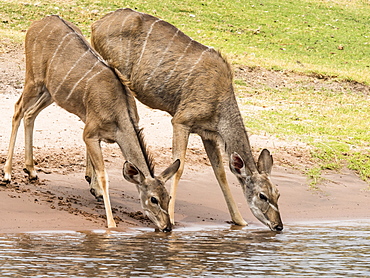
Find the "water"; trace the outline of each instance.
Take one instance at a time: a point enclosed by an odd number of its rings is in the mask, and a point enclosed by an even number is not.
[[[171,233],[154,232],[148,229],[135,230],[131,232],[109,232],[104,231],[82,232],[46,232],[0,235],[0,277],[7,277],[264,277],[268,276],[301,277],[370,277],[370,222],[333,222],[324,224],[308,225],[301,224],[287,226],[282,233],[271,232],[261,227],[248,227],[241,229],[235,229],[231,226],[213,227],[202,227],[177,229]]]

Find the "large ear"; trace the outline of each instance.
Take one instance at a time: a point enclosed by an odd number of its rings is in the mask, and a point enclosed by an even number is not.
[[[132,183],[139,185],[143,184],[145,177],[141,171],[134,165],[131,162],[127,161],[124,163],[123,170],[123,175],[126,180]]]
[[[177,160],[160,174],[157,178],[164,182],[164,183],[174,175],[178,170],[180,166],[180,161],[178,158]]]
[[[247,175],[247,173],[244,161],[238,153],[234,152],[230,157],[230,168],[231,170],[236,176],[241,177],[246,177]]]
[[[263,149],[258,159],[257,166],[259,173],[265,173],[269,175],[271,174],[271,172],[273,164],[273,159],[271,154],[270,153],[267,149]]]

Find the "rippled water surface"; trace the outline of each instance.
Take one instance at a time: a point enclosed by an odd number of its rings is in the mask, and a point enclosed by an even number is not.
[[[370,222],[336,222],[334,223],[287,226],[283,233],[274,233],[260,227],[247,227],[239,230],[229,226],[217,227],[199,227],[192,229],[177,229],[171,233],[159,233],[148,230],[137,230],[129,233],[97,231],[93,232],[48,232],[0,235],[0,277],[223,277],[258,277],[273,276],[296,277],[370,277]]]

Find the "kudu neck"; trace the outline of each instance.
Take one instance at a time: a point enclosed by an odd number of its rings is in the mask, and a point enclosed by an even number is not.
[[[235,152],[239,154],[245,163],[252,172],[257,171],[256,164],[253,157],[249,140],[247,132],[245,128],[244,123],[237,104],[235,97],[232,97],[231,100],[221,105],[221,112],[219,131],[224,142],[225,142],[226,152],[229,158]]]
[[[138,127],[137,120],[135,119],[137,116],[136,111],[136,107],[135,103],[127,103],[128,110],[128,114],[130,125],[121,126],[121,131],[120,133],[121,137],[119,141],[121,142],[120,147],[125,159],[132,163],[141,170],[146,177],[150,177],[154,178],[154,164],[153,159],[147,147],[144,137],[143,130]],[[135,109],[132,108],[135,107]]]

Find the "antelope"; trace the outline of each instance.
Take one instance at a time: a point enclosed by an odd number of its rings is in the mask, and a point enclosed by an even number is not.
[[[87,176],[97,182],[96,194],[101,194],[104,202],[108,228],[117,227],[112,213],[108,190],[109,186],[108,177],[104,164],[100,142],[104,141],[110,143],[117,143],[126,160],[123,167],[123,176],[130,182],[135,184],[138,190],[142,209],[161,231],[169,231],[173,228],[168,214],[169,196],[164,184],[178,169],[181,162],[177,160],[157,177],[154,176],[154,165],[151,157],[147,152],[141,131],[138,127],[138,117],[135,100],[126,85],[126,81],[120,78],[120,74],[110,67],[90,46],[76,26],[64,20],[58,16],[52,15],[33,23],[27,32],[25,41],[26,63],[26,73],[24,90],[15,106],[15,111],[12,121],[12,129],[7,158],[4,170],[4,181],[11,182],[12,160],[17,132],[21,120],[24,119],[25,141],[25,170],[31,180],[38,179],[34,166],[32,145],[34,122],[36,117],[42,110],[54,102],[69,112],[78,116],[85,124],[83,136],[87,152]]]
[[[173,159],[180,159],[180,166],[173,179],[170,193],[171,197],[169,211],[173,225],[176,193],[180,178],[183,173],[189,133],[197,133],[201,138],[218,182],[223,193],[233,222],[238,225],[248,225],[240,213],[231,193],[226,177],[221,151],[224,147],[228,155],[230,168],[240,182],[244,194],[253,214],[273,231],[281,231],[283,227],[278,207],[279,192],[276,186],[271,182],[270,177],[273,160],[269,150],[263,150],[256,163],[253,157],[247,133],[236,100],[233,87],[233,76],[231,67],[221,53],[190,38],[177,28],[169,23],[153,16],[128,9],[120,9],[106,15],[92,25],[92,46],[112,67],[117,68],[129,82],[129,86],[137,99],[149,107],[166,111],[172,116],[173,134],[172,151]]]

